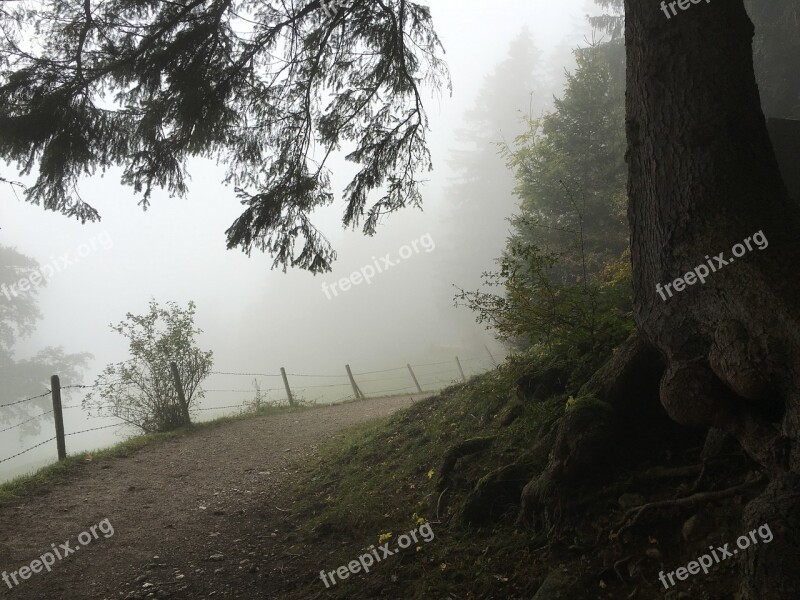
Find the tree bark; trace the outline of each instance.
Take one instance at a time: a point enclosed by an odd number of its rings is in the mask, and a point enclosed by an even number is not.
[[[680,424],[713,426],[732,434],[773,479],[783,479],[786,472],[800,470],[800,280],[796,274],[800,258],[800,211],[785,189],[770,142],[755,80],[752,58],[753,27],[740,0],[694,4],[668,19],[656,3],[626,0],[628,184],[634,287],[634,315],[641,335],[664,356],[667,367],[660,386],[660,400],[669,415]],[[718,270],[664,300],[656,289],[710,261]],[[756,512],[779,528],[790,497],[798,509],[800,495],[784,494],[772,513],[762,504]],[[762,563],[753,562],[747,598],[768,597]],[[769,245],[733,258],[732,247],[761,230]],[[799,555],[796,536],[774,541],[790,555]],[[723,265],[714,259],[721,251],[729,264]]]
[[[753,73],[751,42],[753,27],[740,0],[699,5],[668,20],[655,6],[627,0],[627,41],[628,66],[626,120],[629,148],[629,220],[631,224],[635,319],[644,339],[660,350],[668,362],[661,388],[661,401],[672,418],[686,425],[714,425],[734,433],[756,459],[771,471],[800,467],[797,439],[800,422],[798,399],[798,361],[800,345],[798,298],[800,284],[795,271],[800,258],[798,206],[787,196],[770,143]],[[729,263],[709,275],[704,285],[698,282],[663,301],[655,285],[671,282],[721,252]],[[730,248],[760,230],[769,242],[764,250],[755,249],[734,260]],[[792,452],[788,456],[778,453],[787,442]],[[773,425],[783,416],[782,431]]]

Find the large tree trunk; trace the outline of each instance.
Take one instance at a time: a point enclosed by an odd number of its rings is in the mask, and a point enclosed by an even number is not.
[[[797,272],[800,261],[800,212],[785,190],[769,140],[753,71],[751,42],[754,30],[741,0],[693,4],[668,19],[655,2],[626,0],[627,94],[626,103],[629,156],[629,220],[631,224],[635,319],[643,338],[662,353],[668,365],[660,387],[661,402],[671,417],[682,424],[715,426],[736,435],[743,447],[776,480],[771,511],[765,496],[750,514],[787,533],[792,526],[784,521],[790,504],[798,510],[800,489],[791,471],[800,472],[800,283]],[[788,564],[800,554],[796,532],[761,548],[758,560],[750,564],[746,598],[798,597],[786,592],[799,592],[798,570]],[[706,279],[663,299],[656,289],[708,262],[709,257],[716,268]],[[769,245],[733,258],[732,247],[761,230]],[[786,576],[781,591],[767,591],[764,568]],[[728,264],[720,267],[714,256],[722,252]]]

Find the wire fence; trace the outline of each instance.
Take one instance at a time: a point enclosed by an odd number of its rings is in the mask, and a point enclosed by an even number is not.
[[[489,362],[485,357],[471,357],[459,360],[456,356],[455,361],[409,364],[405,366],[360,372],[351,372],[348,364],[346,374],[281,373],[257,373],[230,371],[211,371],[208,375],[234,377],[282,378],[284,387],[262,387],[257,379],[250,389],[236,388],[199,388],[201,398],[205,398],[205,394],[252,394],[254,398],[240,403],[215,406],[192,406],[190,410],[199,412],[236,409],[242,411],[255,408],[258,401],[265,404],[275,404],[281,401],[267,397],[272,392],[285,393],[290,404],[294,404],[297,399],[296,392],[326,393],[335,392],[336,388],[349,389],[350,393],[334,398],[332,402],[337,402],[404,392],[415,393],[436,391],[461,379],[466,380],[461,363]],[[57,403],[52,389],[48,389],[44,393],[26,398],[1,404],[0,409],[20,405],[50,396],[54,398],[53,407],[0,430],[0,434],[13,430],[47,417],[55,419],[57,435],[0,460],[2,464],[58,439],[59,431],[58,421],[62,418],[61,411],[86,408],[79,404],[61,406],[59,390]],[[116,414],[82,414],[84,418],[95,419],[119,418],[120,422],[63,433],[63,437],[74,436],[91,432],[132,425],[128,420],[123,419]],[[63,386],[54,381],[52,387],[62,390],[82,390],[104,388],[122,384],[131,385],[121,380],[113,382],[86,384],[74,384]],[[290,385],[288,378],[343,379],[342,383],[316,383],[298,387]],[[367,389],[366,394],[358,386],[369,384],[390,384],[401,380],[409,382],[406,386],[377,389]],[[413,369],[439,366],[449,364],[451,368],[432,372],[419,372],[424,384],[419,382]],[[399,375],[362,379],[367,375],[380,375],[400,371],[407,371]],[[114,411],[115,407],[110,405],[92,405],[91,409]],[[472,369],[473,374],[487,370],[479,366]],[[451,379],[444,379],[439,376],[450,374]]]

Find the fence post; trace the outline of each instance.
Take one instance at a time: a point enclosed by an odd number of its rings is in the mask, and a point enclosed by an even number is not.
[[[456,356],[455,359],[459,370],[463,381],[466,382],[466,378],[459,360],[458,356]]]
[[[58,459],[60,461],[66,460],[65,437],[63,418],[61,396],[61,390],[60,381],[58,375],[53,375],[51,378],[51,391],[53,408],[55,425]]]
[[[355,381],[349,364],[345,365],[347,374],[353,390],[356,399],[365,399],[365,397],[358,386]]]
[[[296,406],[292,395],[287,376],[286,372],[284,367],[281,367],[281,373],[285,388],[287,396],[290,406]]]
[[[498,365],[498,364],[491,353],[488,347],[484,344],[484,347],[489,355],[495,367],[499,366]]]
[[[421,394],[423,390],[422,390],[414,373],[410,364],[407,364],[407,367],[418,390]]]
[[[174,383],[183,414],[185,425],[191,425],[191,420],[181,380],[177,364],[173,361],[170,361],[170,366]]]

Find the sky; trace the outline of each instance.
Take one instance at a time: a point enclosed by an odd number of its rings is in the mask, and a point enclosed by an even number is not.
[[[133,191],[119,183],[119,170],[83,180],[80,185],[81,196],[101,212],[102,222],[85,224],[22,202],[8,185],[0,186],[0,244],[13,247],[56,271],[37,295],[42,316],[35,333],[15,346],[18,359],[29,356],[46,346],[62,346],[67,352],[90,352],[94,357],[82,380],[66,384],[91,383],[105,364],[127,359],[127,341],[108,327],[130,313],[144,313],[151,299],[197,304],[196,325],[204,331],[197,339],[200,348],[214,351],[214,371],[277,375],[284,366],[295,394],[308,401],[331,402],[352,393],[343,374],[348,363],[365,393],[415,389],[405,366],[412,363],[423,388],[432,390],[460,377],[454,359],[459,356],[467,376],[487,370],[506,355],[504,347],[464,308],[456,308],[435,258],[438,253],[458,253],[457,243],[485,244],[486,256],[496,256],[503,240],[462,239],[448,231],[446,189],[454,174],[447,161],[458,148],[455,136],[487,75],[506,55],[509,43],[526,25],[544,56],[547,72],[560,73],[569,58],[569,49],[580,45],[592,34],[584,16],[595,8],[585,0],[498,0],[430,0],[434,23],[444,45],[454,92],[426,97],[431,126],[429,141],[435,167],[423,189],[424,211],[406,209],[385,220],[374,237],[341,229],[342,202],[317,212],[314,219],[339,254],[332,272],[315,276],[299,270],[271,270],[272,258],[255,250],[250,257],[238,250],[226,250],[224,231],[242,211],[232,189],[221,184],[224,168],[209,160],[191,160],[189,192],[185,198],[170,198],[165,192],[154,192],[150,208],[143,212]],[[270,399],[281,400],[286,397],[279,377],[213,375],[203,384],[209,391],[199,406],[206,408],[235,405],[252,398],[252,379],[257,378]],[[56,451],[54,442],[0,465],[0,480],[52,461]],[[68,452],[107,446],[133,431],[114,428],[68,437]],[[51,436],[52,421],[47,421],[40,435],[21,439],[13,432],[0,434],[0,460]],[[332,162],[334,191],[339,199],[352,169],[339,158]],[[64,412],[67,432],[98,426],[80,410]],[[382,264],[383,270],[343,291],[341,281],[355,271],[367,275]],[[0,165],[0,176],[25,182],[10,165]],[[201,419],[230,413],[234,408],[203,411]],[[82,398],[75,393],[64,401],[78,404]],[[497,214],[498,224],[511,215]],[[389,268],[381,258],[388,256],[393,265]]]

